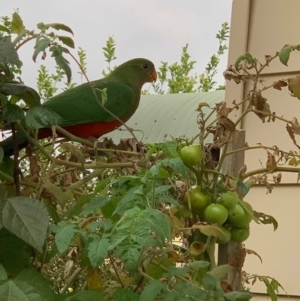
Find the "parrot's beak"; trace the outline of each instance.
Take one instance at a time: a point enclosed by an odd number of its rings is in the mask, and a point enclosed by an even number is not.
[[[155,69],[153,69],[153,70],[150,74],[150,78],[149,82],[156,82],[157,78],[157,74]]]

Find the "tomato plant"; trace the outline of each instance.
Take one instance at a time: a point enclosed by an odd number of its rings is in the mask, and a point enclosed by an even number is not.
[[[222,224],[227,220],[228,216],[228,212],[226,208],[222,205],[220,204],[211,204],[207,206],[204,211],[204,219],[209,222],[213,223]]]
[[[251,205],[249,203],[245,202],[243,202],[243,205],[247,208],[249,212],[248,212],[243,208],[241,204],[237,204],[234,211],[228,216],[228,221],[232,226],[237,227],[243,227],[247,226],[251,222],[253,213],[253,209]]]
[[[188,146],[184,146],[180,151],[180,156],[184,164],[189,167],[192,167],[200,164],[204,156],[204,153],[202,149],[199,145],[192,145]]]

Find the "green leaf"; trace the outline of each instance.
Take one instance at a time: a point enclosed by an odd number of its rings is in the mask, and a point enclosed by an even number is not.
[[[287,45],[283,47],[279,53],[279,58],[280,62],[286,66],[288,62],[290,57],[290,53],[295,50],[300,50],[300,45]]]
[[[22,84],[12,83],[5,83],[0,85],[0,92],[5,95],[14,95],[14,96],[11,101],[11,103],[16,103],[21,99],[23,99],[29,107],[40,105],[40,97],[38,93],[33,89],[27,86]]]
[[[17,12],[14,12],[12,16],[12,20],[11,27],[12,32],[16,34],[20,34],[25,28],[25,27],[22,20],[20,16]]]
[[[139,301],[154,301],[156,297],[157,296],[163,291],[167,289],[166,284],[165,284],[158,280],[152,280],[143,290],[140,296],[140,297]]]
[[[250,53],[245,53],[245,54],[238,57],[235,63],[235,68],[238,69],[241,62],[245,60],[249,65],[251,65],[255,63],[255,60]]]
[[[188,169],[187,168],[182,161],[181,158],[177,157],[178,158],[169,158],[165,159],[161,162],[163,166],[169,167],[173,169],[175,171],[179,173],[183,176],[186,176],[187,174]]]
[[[97,239],[93,239],[88,245],[88,256],[92,266],[95,267],[96,267],[102,264],[105,258],[107,258],[108,254],[108,248],[110,245],[110,243],[108,239],[106,238],[101,238]]]
[[[217,284],[217,283],[216,279],[212,276],[208,274],[207,274],[202,278],[202,282],[204,289],[210,291],[210,290],[214,290],[216,288]]]
[[[61,30],[66,31],[72,34],[73,35],[74,35],[72,29],[69,27],[63,24],[59,23],[53,23],[49,24],[45,24],[44,26],[49,28],[49,27],[53,28],[57,30]]]
[[[198,225],[197,224],[192,227],[198,229],[199,229],[201,233],[202,233],[208,236],[213,236],[221,239],[222,240],[226,240],[226,236],[225,234],[220,227],[213,225],[205,225],[207,224],[201,225],[202,224]]]
[[[62,47],[58,45],[50,47],[50,52],[51,50],[52,54],[51,56],[55,58],[56,63],[65,73],[67,77],[68,82],[72,81],[71,80],[72,73],[68,60],[65,59],[62,54],[63,54],[63,52],[69,53],[69,51],[65,48]]]
[[[139,301],[139,295],[128,289],[118,288],[114,293],[112,299],[112,301]]]
[[[10,277],[14,277],[20,273],[25,268],[31,266],[32,254],[32,248],[22,240],[4,228],[0,229],[0,261],[4,267],[8,276]]]
[[[56,235],[55,236],[55,242],[57,246],[59,252],[62,253],[67,249],[69,245],[72,241],[75,235],[76,227],[74,224],[61,222],[61,223],[58,224],[55,231]]]
[[[108,197],[100,196],[96,196],[91,199],[89,204],[80,212],[77,214],[80,216],[88,215],[89,214],[94,213],[98,210],[100,209],[107,204],[110,200]]]
[[[221,265],[216,267],[208,273],[216,279],[219,280],[223,279],[228,273],[229,272],[232,270],[232,266],[225,264],[226,265]]]
[[[10,30],[6,27],[2,25],[0,25],[0,31],[5,32],[9,34],[10,34]]]
[[[54,111],[47,107],[41,106],[36,106],[29,109],[26,114],[25,119],[26,124],[31,128],[36,129],[47,127],[52,127],[50,126],[61,124],[62,120],[61,116],[59,115]]]
[[[13,280],[15,281],[7,280],[9,281],[2,282],[0,285],[0,295],[2,300],[6,300],[10,301],[17,300],[39,301],[42,299],[41,298],[36,290],[30,285],[25,282],[21,281]]]
[[[0,264],[0,281],[5,280],[7,280],[7,274],[2,264]]]
[[[178,145],[176,141],[174,140],[172,141],[168,141],[163,143],[159,145],[161,149],[164,153],[170,157],[174,158],[179,157],[179,155],[177,151]]]
[[[4,107],[3,112],[3,116],[7,123],[12,123],[23,119],[24,117],[24,111],[18,106],[14,104],[8,104]]]
[[[44,279],[41,273],[40,273],[36,270],[32,268],[28,268],[30,269],[25,269],[19,273],[17,277],[16,276],[16,280],[26,282],[26,283],[34,288],[41,298],[41,300],[50,301],[55,301],[55,296],[49,284],[45,278]]]
[[[11,64],[20,67],[22,66],[22,62],[19,59],[18,53],[14,47],[13,43],[11,42],[10,37],[0,37],[0,62],[7,64]]]
[[[250,300],[252,298],[252,294],[248,292],[241,292],[236,291],[232,292],[229,292],[224,294],[225,300],[227,299],[231,301],[242,300]]]
[[[36,62],[36,59],[38,55],[40,52],[44,52],[50,45],[51,40],[47,38],[43,38],[41,39],[37,39],[36,42],[34,53],[32,57],[33,61]]]
[[[61,222],[61,219],[57,211],[57,210],[53,204],[53,202],[47,199],[42,200],[47,208],[48,213],[51,218],[56,225],[58,223]]]
[[[207,268],[210,264],[210,262],[206,261],[194,261],[189,263],[188,262],[187,266],[192,268],[196,270],[198,270],[200,268]]]
[[[3,218],[2,222],[4,227],[11,232],[42,253],[44,243],[46,236],[48,227],[49,219],[45,205],[41,202],[37,200],[26,197],[18,196],[20,197],[14,197],[8,198],[3,210]]]
[[[64,44],[69,47],[74,48],[75,48],[75,45],[73,39],[69,37],[65,36],[58,36],[58,39]]]

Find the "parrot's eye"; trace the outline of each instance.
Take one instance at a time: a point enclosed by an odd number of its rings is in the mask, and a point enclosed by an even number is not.
[[[144,64],[141,66],[145,69],[148,69],[148,64],[144,63],[146,64]]]

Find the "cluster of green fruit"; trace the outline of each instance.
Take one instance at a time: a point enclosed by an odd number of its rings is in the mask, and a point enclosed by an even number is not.
[[[221,244],[227,243],[231,240],[237,242],[242,242],[249,238],[250,232],[249,225],[253,216],[253,210],[250,204],[240,200],[238,194],[234,191],[227,191],[223,193],[214,201],[212,200],[212,196],[202,191],[200,186],[193,188],[186,193],[185,200],[186,204],[189,204],[192,213],[199,215],[203,220],[218,225],[224,233],[225,235],[224,239],[218,238],[217,242]],[[203,157],[203,150],[197,145],[183,147],[180,153],[182,160],[186,166],[191,167],[199,165]]]

